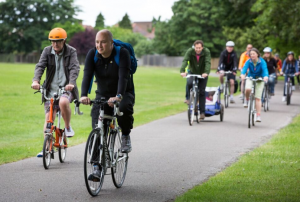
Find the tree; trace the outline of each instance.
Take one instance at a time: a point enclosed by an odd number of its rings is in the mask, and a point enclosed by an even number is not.
[[[0,52],[10,53],[15,51],[22,52],[30,52],[33,50],[39,50],[41,46],[41,43],[44,39],[44,33],[51,30],[53,24],[56,22],[64,23],[68,21],[73,22],[77,20],[73,17],[80,11],[78,7],[74,5],[74,0],[66,0],[54,1],[50,0],[28,1],[7,0],[0,3]]]
[[[82,32],[85,30],[82,25],[78,22],[72,23],[69,21],[63,24],[61,23],[55,23],[51,28],[60,27],[66,30],[67,34],[67,42],[71,40],[73,36],[77,33]],[[42,49],[47,46],[50,45],[48,38],[49,31],[45,31],[44,36],[45,39],[42,43],[41,47]]]
[[[121,28],[128,29],[132,30],[132,27],[131,22],[128,15],[127,16],[127,12],[119,23],[119,27]]]
[[[144,55],[150,54],[154,54],[155,52],[153,46],[153,41],[149,40],[143,40],[139,42],[138,43],[138,44],[134,46],[135,54],[138,57],[140,57]]]
[[[85,31],[83,32],[76,33],[72,38],[69,43],[69,44],[75,48],[76,48],[78,56],[79,55],[86,55],[91,48],[95,47],[95,39],[97,31],[93,29],[85,29]]]
[[[169,55],[183,55],[187,49],[192,46],[195,40],[199,39],[204,41],[204,46],[210,49],[212,56],[219,56],[220,52],[224,47],[226,41],[224,36],[222,33],[222,26],[220,26],[222,19],[218,18],[217,14],[220,10],[216,2],[217,1],[205,0],[180,0],[175,2],[172,8],[173,14],[172,18],[167,22],[156,23],[156,32],[155,43],[160,53],[164,52]]]
[[[100,12],[98,16],[97,17],[95,27],[100,28],[104,28],[105,25],[104,22],[105,19],[101,12]]]

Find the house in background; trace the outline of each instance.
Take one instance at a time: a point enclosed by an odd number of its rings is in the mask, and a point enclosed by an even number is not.
[[[143,35],[144,36],[149,39],[153,39],[155,36],[155,28],[152,27],[152,22],[135,22],[133,23],[132,24],[132,29],[134,33],[139,33]]]

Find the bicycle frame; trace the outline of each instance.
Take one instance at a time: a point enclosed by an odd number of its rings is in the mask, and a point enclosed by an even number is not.
[[[62,94],[66,92],[64,89],[65,88],[59,88],[58,93],[54,93],[54,96],[50,98],[46,97],[47,93],[46,94],[46,89],[41,88],[40,90],[43,95],[44,93],[44,98],[49,101],[50,101],[50,105],[49,118],[47,121],[46,131],[44,132],[49,136],[54,134],[52,133],[55,132],[55,137],[53,136],[53,137],[55,141],[53,145],[54,146],[56,147],[67,148],[67,140],[65,139],[66,144],[63,144],[62,133],[65,131],[62,129],[60,129],[61,113],[59,110],[57,113],[58,118],[57,122],[57,126],[54,126],[53,116],[54,110],[53,111],[54,101],[59,100]],[[48,150],[52,151],[52,144],[50,144],[50,149]]]
[[[97,125],[95,129],[97,129],[101,132],[94,136],[94,137],[90,158],[88,162],[92,164],[92,158],[94,153],[96,141],[100,134],[100,145],[103,145],[103,149],[104,150],[100,149],[100,153],[99,164],[102,162],[103,152],[105,152],[105,162],[109,164],[105,166],[108,168],[115,166],[116,162],[111,162],[111,160],[113,156],[114,151],[113,150],[113,146],[109,144],[108,146],[107,143],[107,137],[109,134],[109,132],[104,131],[104,120],[107,120],[107,131],[109,130],[108,129],[112,130],[111,133],[117,133],[120,129],[117,123],[116,118],[117,120],[117,115],[121,116],[124,114],[123,113],[119,111],[119,107],[117,102],[114,106],[114,112],[112,116],[104,114],[104,105],[106,102],[104,104],[103,100],[101,104],[100,102],[100,111]],[[123,158],[127,158],[127,154],[125,152],[123,156],[121,159],[122,160]],[[117,135],[118,139],[117,141],[121,141],[120,137],[121,136]]]

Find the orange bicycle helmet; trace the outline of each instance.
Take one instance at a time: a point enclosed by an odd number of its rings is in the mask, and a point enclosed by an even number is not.
[[[50,41],[51,40],[58,40],[65,39],[67,38],[67,34],[65,30],[61,28],[55,28],[51,30],[48,37]]]

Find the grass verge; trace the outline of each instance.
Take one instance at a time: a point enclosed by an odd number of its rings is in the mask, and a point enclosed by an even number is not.
[[[282,129],[266,144],[244,155],[235,163],[223,171],[212,177],[206,182],[200,185],[195,187],[176,199],[175,202],[192,201],[246,201],[300,201],[300,116],[298,116],[286,127]]]

